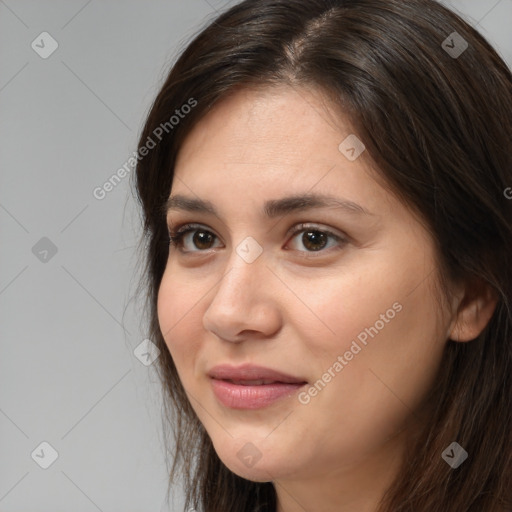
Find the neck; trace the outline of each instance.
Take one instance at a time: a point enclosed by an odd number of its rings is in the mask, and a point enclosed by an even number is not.
[[[378,452],[349,466],[342,467],[334,472],[325,472],[315,475],[311,478],[280,480],[273,481],[277,496],[277,512],[302,512],[311,510],[317,512],[377,512],[379,503],[399,471],[405,448],[405,431],[391,438],[380,448]]]

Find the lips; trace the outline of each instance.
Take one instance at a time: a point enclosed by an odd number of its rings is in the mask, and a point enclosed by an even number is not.
[[[226,407],[234,409],[257,409],[265,407],[283,398],[293,396],[303,385],[307,384],[305,379],[293,376],[271,369],[259,366],[247,365],[236,367],[228,365],[221,365],[213,368],[208,372],[211,382],[213,391],[220,403]]]
[[[236,367],[228,365],[217,365],[208,372],[209,377],[219,380],[224,380],[233,382],[242,385],[258,385],[276,383],[303,384],[307,381],[304,378],[296,377],[265,367],[247,364],[242,366]]]
[[[262,385],[271,384],[279,381],[266,379],[252,380],[242,380],[222,379],[227,381],[239,385]]]

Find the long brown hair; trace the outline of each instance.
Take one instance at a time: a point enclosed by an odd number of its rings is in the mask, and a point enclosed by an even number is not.
[[[166,449],[172,458],[171,479],[181,477],[187,493],[187,506],[202,512],[276,511],[276,496],[273,484],[248,481],[231,472],[218,457],[208,435],[190,405],[159,328],[156,308],[158,291],[168,256],[168,234],[163,206],[170,193],[176,156],[185,137],[211,106],[241,86],[287,84],[293,87],[315,87],[347,115],[385,181],[403,201],[419,213],[438,247],[442,282],[454,279],[487,283],[499,298],[493,317],[479,337],[468,343],[447,342],[444,357],[432,394],[434,407],[413,450],[406,455],[399,475],[382,500],[379,512],[502,512],[511,508],[512,356],[512,199],[512,73],[490,44],[459,16],[432,0],[245,0],[219,16],[195,37],[173,66],[150,111],[140,138],[139,149],[151,147],[140,159],[136,171],[136,188],[144,219],[145,282],[150,336],[162,353],[155,363],[164,388],[164,428],[173,434]],[[440,455],[455,440],[469,452],[469,459],[454,471]]]

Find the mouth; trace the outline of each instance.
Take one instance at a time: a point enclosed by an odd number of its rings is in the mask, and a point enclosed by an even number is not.
[[[224,379],[220,379],[218,380],[223,380],[226,382],[230,382],[237,385],[250,386],[256,386],[272,384],[285,384],[285,382],[278,381],[265,379],[255,380],[240,380]]]
[[[302,387],[308,383],[304,378],[296,377],[268,368],[250,365],[235,367],[227,365],[221,365],[211,369],[208,373],[215,396],[223,406],[234,409],[258,409],[268,406],[281,399],[292,396]]]
[[[293,376],[283,372],[266,367],[248,364],[236,367],[230,365],[225,364],[218,365],[210,369],[208,376],[214,379],[221,380],[230,381],[244,385],[259,385],[275,383],[295,384],[307,382],[305,378]]]

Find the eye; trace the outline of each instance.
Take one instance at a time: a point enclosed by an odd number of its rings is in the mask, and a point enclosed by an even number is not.
[[[173,230],[169,228],[169,241],[170,245],[175,247],[183,253],[198,252],[203,252],[213,248],[211,245],[218,237],[208,230],[197,224],[186,224]],[[307,250],[296,249],[300,252],[319,252],[337,245],[342,246],[347,243],[347,239],[330,231],[314,225],[304,224],[299,224],[293,228],[290,234],[293,238],[302,233],[302,237],[298,240]],[[329,241],[334,242],[329,245]],[[194,247],[199,250],[194,250]]]
[[[302,233],[302,236],[297,240],[308,250],[304,251],[298,250],[301,252],[319,252],[325,249],[329,249],[336,245],[343,246],[348,242],[346,238],[323,228],[321,228],[315,225],[305,224],[298,224],[292,231],[293,238]],[[329,240],[335,242],[329,246]]]
[[[189,252],[200,252],[213,248],[208,246],[217,237],[212,232],[205,229],[201,226],[197,224],[186,224],[174,230],[169,228],[169,244],[179,249],[180,251],[185,253]],[[190,249],[184,248],[185,244],[191,241],[197,247],[199,248],[199,251],[195,251]],[[191,237],[188,235],[194,235]]]

